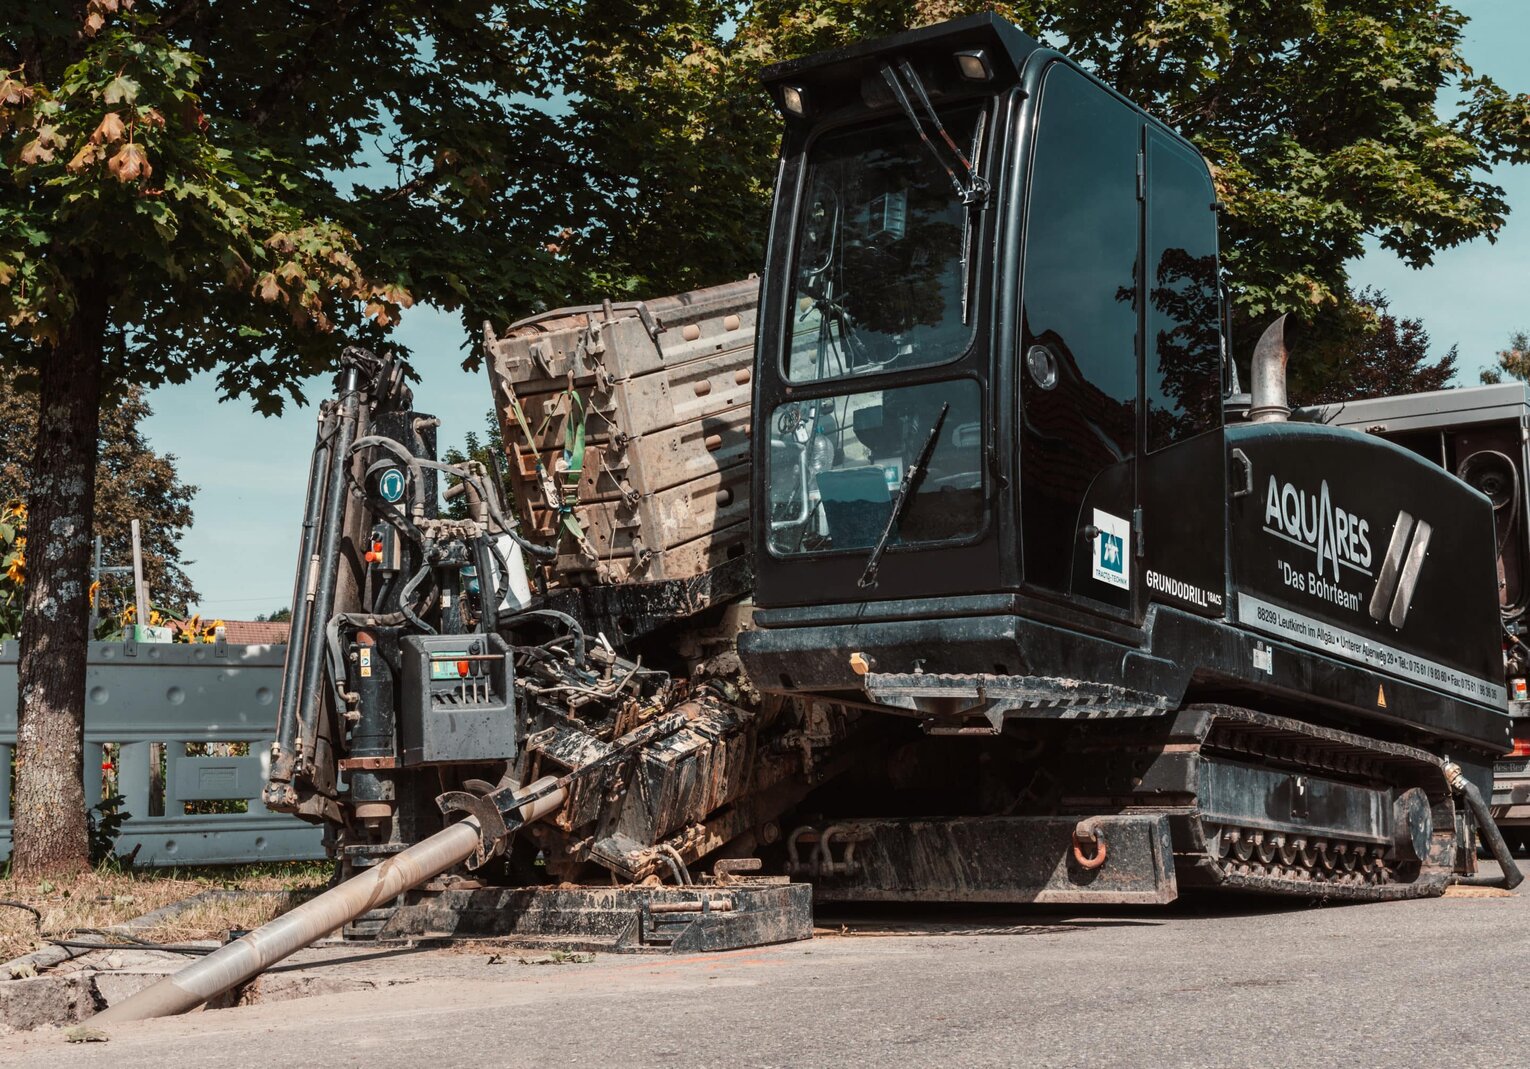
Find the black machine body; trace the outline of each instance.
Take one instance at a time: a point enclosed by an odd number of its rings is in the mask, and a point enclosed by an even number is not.
[[[1530,388],[1518,381],[1325,405],[1297,413],[1306,422],[1354,429],[1401,446],[1479,490],[1492,506],[1496,538],[1495,566],[1502,631],[1502,671],[1508,690],[1513,750],[1494,763],[1492,814],[1511,844],[1530,845],[1530,479]]]
[[[1239,715],[1279,717],[1298,751],[1304,731],[1342,731],[1354,742],[1418,747],[1425,763],[1454,762],[1480,792],[1509,741],[1493,568],[1494,509],[1481,493],[1406,450],[1358,433],[1286,420],[1282,323],[1260,342],[1253,407],[1238,405],[1218,251],[1216,194],[1208,167],[1191,144],[1070,62],[993,16],[980,16],[776,67],[766,76],[786,125],[759,319],[754,456],[755,628],[739,637],[742,661],[759,688],[787,695],[817,695],[917,719],[926,733],[1043,741],[1088,737],[1093,753],[1148,750],[1154,755],[1098,794],[1125,808],[1195,799],[1220,762],[1148,789],[1177,734],[1211,753]],[[1175,823],[1174,851],[1212,850],[1220,883],[1225,852],[1296,788],[1250,778],[1223,822]],[[1272,834],[1305,844],[1319,836],[1295,810]],[[1184,727],[1193,709],[1219,709],[1205,735]],[[1390,807],[1412,784],[1399,779],[1367,804]],[[1253,763],[1301,767],[1252,748]],[[1425,774],[1431,799],[1445,794],[1437,771]]]

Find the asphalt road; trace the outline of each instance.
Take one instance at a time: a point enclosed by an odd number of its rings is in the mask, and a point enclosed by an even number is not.
[[[846,931],[802,944],[687,958],[604,956],[579,964],[524,964],[492,949],[416,951],[337,962],[302,972],[316,984],[369,988],[114,1027],[109,1042],[70,1046],[58,1031],[0,1038],[0,1065],[113,1067],[508,1066],[917,1066],[1473,1066],[1523,1065],[1530,1024],[1530,895],[1355,906],[1293,907],[1246,901],[1217,905],[1182,903],[1163,910],[850,915]]]

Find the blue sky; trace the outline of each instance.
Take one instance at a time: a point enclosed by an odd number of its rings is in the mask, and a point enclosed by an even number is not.
[[[280,418],[262,418],[240,402],[219,403],[211,374],[159,389],[150,396],[155,412],[143,429],[155,450],[176,455],[183,479],[201,487],[195,502],[195,524],[182,541],[187,571],[202,596],[201,611],[208,616],[245,619],[289,604],[307,467],[315,429],[315,408],[292,408]],[[1530,167],[1496,170],[1494,180],[1505,189],[1512,213],[1496,244],[1481,240],[1437,255],[1434,265],[1415,272],[1384,251],[1373,249],[1351,268],[1355,286],[1374,285],[1390,295],[1394,312],[1423,319],[1437,355],[1458,344],[1462,384],[1475,384],[1480,368],[1491,365],[1511,330],[1530,329],[1530,304],[1525,297],[1530,276]],[[479,430],[491,399],[484,376],[460,370],[468,338],[455,316],[418,306],[406,313],[399,331],[423,379],[416,390],[416,406],[442,418],[442,443],[459,443],[467,430]],[[1464,51],[1469,64],[1514,92],[1530,91],[1530,72],[1523,68],[1524,42],[1530,39],[1530,4],[1524,0],[1464,0],[1458,5],[1471,17]],[[316,401],[328,394],[326,381],[305,383],[305,393]]]

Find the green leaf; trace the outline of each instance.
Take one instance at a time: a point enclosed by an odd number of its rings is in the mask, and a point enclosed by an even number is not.
[[[103,99],[106,104],[132,103],[136,101],[140,87],[138,83],[128,76],[119,74],[108,83],[103,93]]]

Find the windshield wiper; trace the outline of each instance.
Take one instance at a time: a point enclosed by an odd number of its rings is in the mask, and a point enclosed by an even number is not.
[[[989,193],[988,182],[975,172],[973,164],[956,144],[936,112],[925,88],[912,66],[905,59],[896,70],[889,64],[881,66],[881,75],[926,147],[951,180],[962,203],[970,207],[977,207],[986,203]],[[926,132],[925,124],[912,104],[905,82],[920,102],[931,125],[954,157],[962,173],[958,173]]]
[[[986,116],[980,114],[974,132],[971,158],[960,149],[939,117],[918,74],[907,60],[902,60],[896,70],[888,63],[881,67],[881,75],[930,154],[948,175],[962,204],[968,209],[963,225],[962,246],[962,315],[964,324],[968,322],[971,280],[970,243],[975,214],[986,207],[991,187],[976,171],[972,160],[978,158]],[[919,101],[929,122],[950,151],[961,171],[960,175],[926,133],[925,122],[916,111],[905,88],[905,82]]]
[[[888,520],[869,557],[865,569],[857,583],[860,588],[875,586],[880,560],[899,521],[906,505],[930,458],[950,408],[950,402],[944,402],[933,424],[931,430],[913,464],[905,470],[902,481],[892,502]]]

